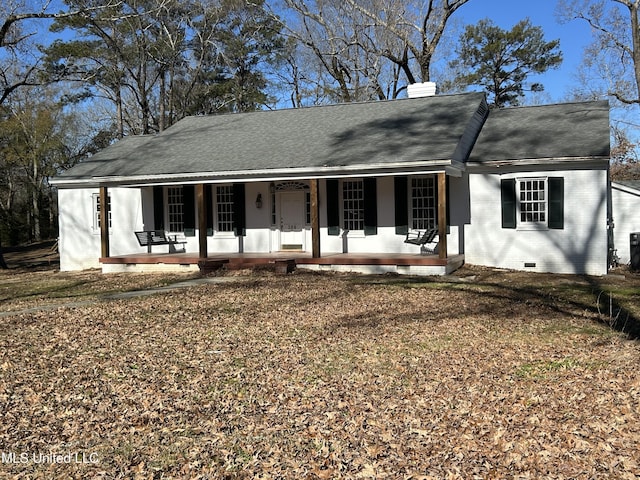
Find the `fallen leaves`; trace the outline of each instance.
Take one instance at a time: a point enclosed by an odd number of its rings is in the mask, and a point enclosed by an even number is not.
[[[0,318],[0,406],[4,415],[0,431],[0,453],[78,452],[96,455],[97,463],[40,464],[33,462],[0,464],[1,478],[455,478],[636,478],[640,445],[639,343],[622,339],[580,312],[534,299],[525,305],[508,300],[521,294],[507,287],[457,288],[379,284],[343,275],[293,275],[278,277],[265,274],[144,297]]]

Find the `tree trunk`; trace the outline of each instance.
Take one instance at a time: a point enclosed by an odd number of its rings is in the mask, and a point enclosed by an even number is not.
[[[32,206],[33,224],[33,228],[34,240],[38,242],[41,241],[40,214],[39,201],[38,197],[40,192],[34,189],[32,193]]]
[[[634,74],[636,85],[636,90],[635,101],[640,104],[640,23],[638,17],[639,12],[637,4],[628,4],[631,20],[631,26],[632,44],[633,48],[632,55],[634,66]]]
[[[158,103],[159,104],[158,125],[158,131],[161,132],[165,130],[166,103],[166,71],[163,69],[159,75],[160,91]]]
[[[118,130],[117,134],[119,139],[122,139],[124,136],[124,117],[122,97],[121,87],[119,84],[116,88],[116,98],[117,120],[117,126]]]
[[[39,167],[37,159],[33,158],[33,180],[32,178],[33,186],[31,195],[33,222],[33,232],[35,241],[41,241],[40,214],[40,201],[39,203],[40,188],[41,184],[38,180],[39,176]]]
[[[2,251],[1,238],[0,241],[0,269],[8,269],[8,266],[4,259]]]

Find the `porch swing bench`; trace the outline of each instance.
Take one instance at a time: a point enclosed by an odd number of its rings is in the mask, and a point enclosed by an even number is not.
[[[421,253],[435,253],[435,246],[431,248],[426,247],[426,245],[435,242],[435,237],[438,236],[439,231],[438,228],[433,228],[422,231],[409,231],[406,235],[404,242],[405,243],[421,246]]]
[[[186,241],[177,240],[176,236],[171,237],[161,230],[152,230],[148,231],[136,231],[135,234],[141,247],[142,246],[146,246],[149,254],[151,250],[152,245],[169,245],[170,247],[177,244],[186,244]]]

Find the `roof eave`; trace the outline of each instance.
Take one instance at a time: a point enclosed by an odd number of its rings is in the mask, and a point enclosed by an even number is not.
[[[392,176],[402,174],[426,174],[440,172],[445,172],[450,175],[461,176],[466,166],[461,162],[450,159],[376,164],[370,165],[332,166],[253,170],[214,172],[206,172],[148,175],[91,177],[75,179],[52,178],[50,183],[60,188],[87,188],[101,186],[137,186],[167,184],[222,183],[290,180],[303,180],[329,178],[341,178],[375,176]]]
[[[512,166],[548,165],[557,164],[582,164],[594,162],[595,163],[604,163],[608,164],[610,157],[608,156],[583,156],[581,157],[558,157],[536,158],[515,159],[501,160],[473,161],[471,160],[466,163],[467,167],[473,168],[488,167],[494,167],[496,168]]]
[[[611,187],[615,189],[629,193],[633,195],[640,196],[640,187],[636,187],[631,185],[627,185],[619,182],[613,181],[611,183]]]

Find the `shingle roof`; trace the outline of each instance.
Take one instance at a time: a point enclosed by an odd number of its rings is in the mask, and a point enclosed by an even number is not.
[[[587,102],[513,108],[491,111],[486,121],[483,111],[486,105],[482,92],[377,102],[341,104],[326,106],[235,114],[187,117],[158,135],[125,138],[69,170],[51,182],[61,185],[97,181],[104,183],[139,182],[147,178],[178,181],[202,177],[210,179],[223,178],[226,172],[240,173],[240,178],[301,169],[312,171],[375,171],[423,162],[441,166],[466,160],[483,164],[524,160],[539,161],[560,159],[609,158],[609,107],[606,101]]]
[[[158,135],[132,138],[118,142],[64,173],[59,180],[82,179],[115,176],[122,177],[174,175],[234,171],[238,172],[289,168],[354,167],[361,165],[386,165],[402,162],[422,162],[445,160],[464,161],[469,152],[459,145],[462,137],[475,139],[479,126],[470,121],[484,101],[484,93],[461,94],[377,102],[342,104],[326,106],[235,114],[187,117]]]
[[[585,102],[511,108],[491,111],[480,134],[469,158],[470,162],[491,162],[495,161],[576,158],[608,157],[610,151],[609,110],[608,101]]]
[[[626,187],[636,190],[640,191],[640,180],[618,180],[613,182]]]

